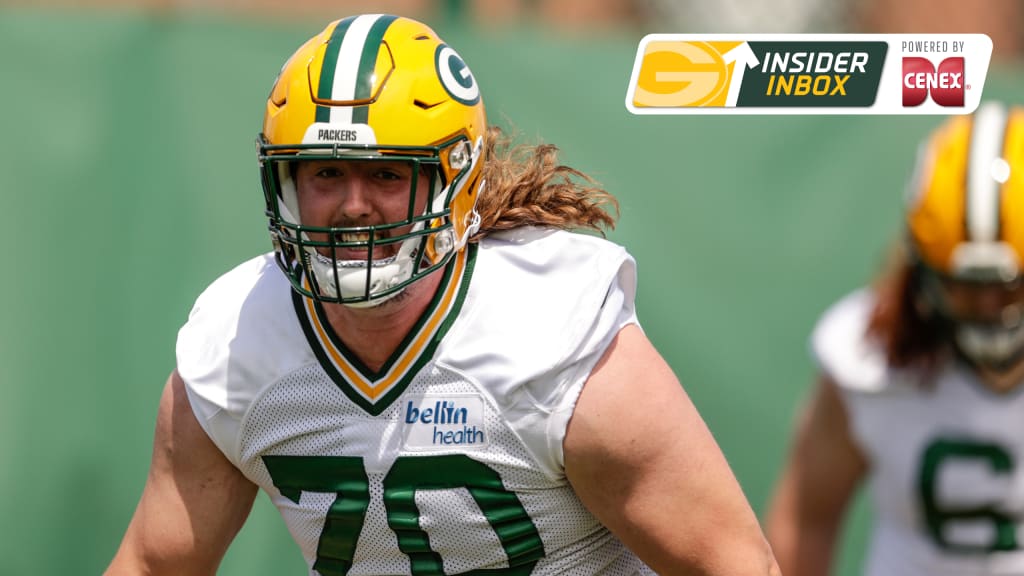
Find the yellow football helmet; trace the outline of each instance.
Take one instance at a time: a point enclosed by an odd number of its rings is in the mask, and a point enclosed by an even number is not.
[[[996,101],[983,104],[973,115],[951,117],[922,144],[908,194],[906,221],[908,242],[918,264],[922,291],[936,312],[951,322],[958,348],[973,361],[994,367],[1004,366],[1021,357],[1024,347],[1024,292],[1021,267],[1024,262],[1024,108],[1007,106]]]
[[[335,21],[300,47],[284,64],[267,102],[262,133],[257,138],[258,155],[271,233],[279,264],[300,294],[324,301],[359,306],[375,305],[401,292],[408,284],[445,265],[476,231],[480,222],[475,206],[483,185],[482,173],[486,119],[478,84],[462,58],[426,25],[408,18],[376,14],[354,16]],[[314,227],[302,224],[294,175],[297,163],[311,160],[408,161],[413,175],[408,213],[403,221],[356,227]],[[418,178],[429,178],[429,197],[424,211],[414,210]],[[340,249],[366,249],[366,260],[338,259]],[[398,254],[386,258],[374,257],[374,248],[388,245]]]

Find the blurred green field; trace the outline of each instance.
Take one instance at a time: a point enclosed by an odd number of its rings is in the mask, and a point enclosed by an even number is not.
[[[0,7],[0,108],[5,114],[0,150],[0,191],[8,214],[0,231],[8,265],[0,289],[0,519],[0,563],[4,575],[99,574],[117,547],[145,480],[156,404],[174,360],[173,342],[194,298],[207,283],[239,261],[269,249],[253,144],[271,82],[287,55],[324,24],[184,15],[158,17],[144,12],[48,11]],[[897,229],[903,184],[917,139],[938,121],[933,117],[640,117],[628,114],[622,102],[639,37],[561,38],[537,27],[484,33],[436,26],[475,71],[492,121],[518,129],[526,139],[558,143],[567,163],[592,174],[621,199],[621,224],[610,237],[627,245],[640,263],[640,320],[696,401],[759,513],[767,499],[782,457],[791,418],[812,374],[805,339],[815,318],[832,300],[871,276]],[[225,560],[222,575],[303,574],[303,560],[265,496],[260,496],[254,514]],[[845,540],[842,575],[856,575],[868,516],[860,502]],[[999,68],[991,72],[986,95],[1006,98],[1020,92],[1021,69]]]

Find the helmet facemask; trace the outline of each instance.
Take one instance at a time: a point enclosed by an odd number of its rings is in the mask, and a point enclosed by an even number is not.
[[[997,243],[989,244],[965,244],[960,247],[966,252],[974,252],[960,259],[965,261],[986,264],[958,266],[956,274],[943,274],[920,263],[921,289],[930,309],[940,316],[951,330],[956,348],[973,363],[996,372],[1002,372],[1014,367],[1024,355],[1024,282],[1018,273],[1012,250]]]
[[[452,220],[451,197],[464,186],[482,152],[482,140],[472,149],[463,137],[436,147],[396,147],[324,145],[272,146],[261,138],[258,143],[270,228],[279,264],[299,293],[323,302],[340,303],[355,307],[376,306],[398,295],[410,284],[444,266],[477,229],[473,224],[478,218],[474,209],[468,214],[470,222],[458,238]],[[376,224],[353,226],[312,226],[304,224],[300,213],[294,173],[297,163],[314,160],[407,163],[411,174],[407,208],[403,219]],[[445,172],[456,174],[449,184],[444,177]],[[352,251],[364,252],[366,257],[352,258]]]

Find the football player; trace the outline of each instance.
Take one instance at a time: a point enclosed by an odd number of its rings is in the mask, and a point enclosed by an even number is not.
[[[140,502],[108,574],[213,574],[261,488],[278,508],[313,573],[321,576],[407,574],[713,574],[725,576],[769,574],[775,563],[757,521],[713,438],[674,375],[636,323],[634,260],[623,248],[596,236],[567,231],[613,224],[605,207],[615,199],[576,171],[557,164],[553,147],[513,148],[487,124],[479,86],[463,59],[428,27],[409,18],[363,14],[331,23],[289,57],[271,91],[257,147],[273,250],[221,276],[200,295],[177,340],[177,362],[161,401],[151,470]]]
[[[812,349],[821,374],[796,430],[787,464],[783,470],[768,517],[769,536],[785,575],[792,576],[828,574],[846,506],[858,486],[868,486],[873,517],[864,574],[871,576],[910,576],[1024,574],[1024,393],[1024,287],[1020,273],[1024,254],[1024,109],[990,101],[971,116],[953,116],[923,141],[908,191],[903,248],[875,284],[844,297],[822,316],[812,335]]]

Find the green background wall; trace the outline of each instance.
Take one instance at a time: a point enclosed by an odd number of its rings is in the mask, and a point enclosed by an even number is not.
[[[205,285],[237,262],[268,249],[253,145],[270,85],[285,57],[324,23],[277,23],[233,17],[157,16],[141,12],[44,11],[0,7],[0,187],[4,273],[0,296],[0,573],[7,575],[99,574],[114,552],[145,482],[157,400],[174,361],[173,342],[194,298]],[[534,28],[484,35],[450,25],[436,27],[464,56],[480,81],[492,121],[514,126],[528,139],[560,144],[566,162],[594,175],[621,199],[621,225],[610,237],[627,245],[638,260],[641,279],[639,311],[643,324],[701,409],[756,509],[762,513],[783,456],[791,419],[812,375],[805,338],[816,316],[834,299],[871,276],[898,227],[902,186],[915,143],[939,119],[928,117],[634,117],[623,108],[625,88],[640,35],[594,38],[562,37]],[[305,565],[268,500],[261,494],[251,519],[226,557],[221,575],[301,574]],[[841,574],[856,574],[868,515],[860,500],[844,541]],[[1011,97],[1021,89],[1018,69],[993,69],[985,94]]]

